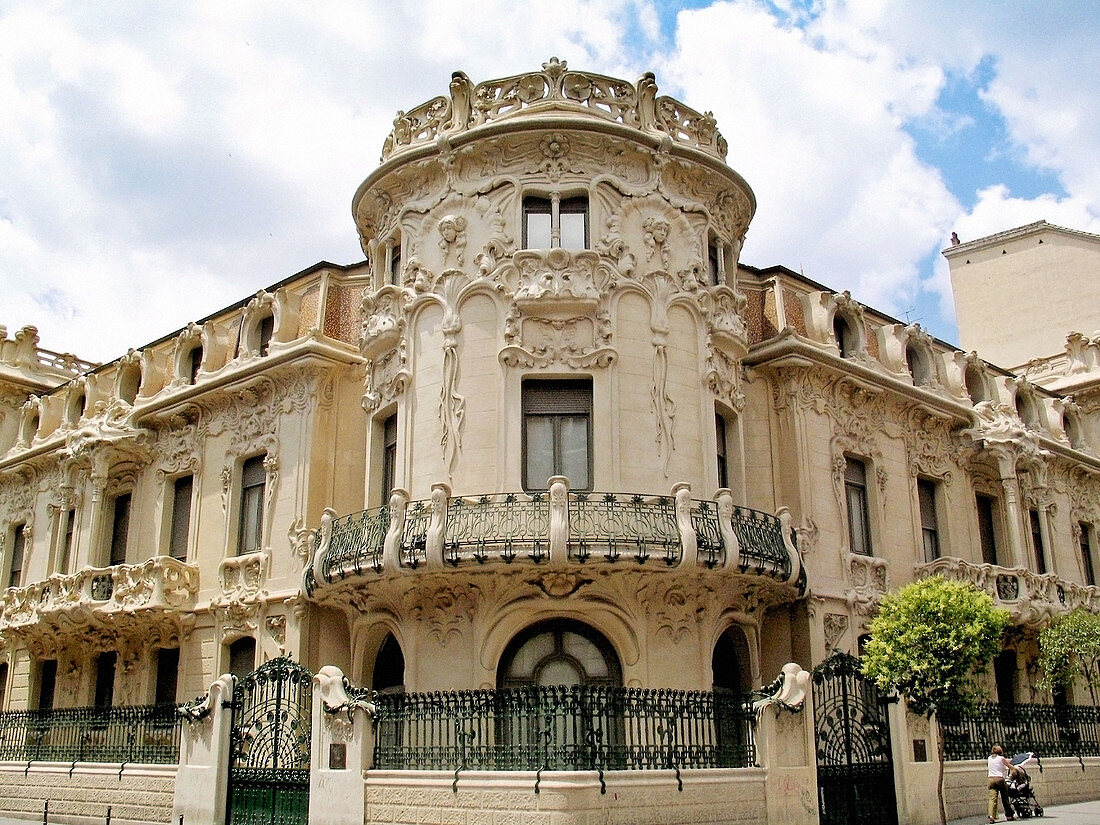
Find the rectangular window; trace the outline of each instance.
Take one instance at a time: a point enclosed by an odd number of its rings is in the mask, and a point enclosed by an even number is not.
[[[190,358],[188,379],[190,384],[195,384],[197,380],[202,367],[203,355],[203,347],[200,345],[193,348],[190,353]]]
[[[845,471],[845,492],[846,496],[850,553],[870,556],[872,553],[866,472],[866,466],[863,461],[846,456]]]
[[[0,663],[0,710],[3,710],[6,706],[6,699],[8,676],[8,664],[6,663]]]
[[[180,657],[179,648],[168,648],[158,650],[155,692],[155,704],[176,704],[178,674]]]
[[[22,574],[24,563],[26,539],[25,524],[19,524],[14,527],[8,587],[19,587],[22,582]]]
[[[37,709],[46,710],[53,708],[56,686],[57,660],[45,660],[40,662],[37,701]]]
[[[252,637],[244,637],[232,643],[229,647],[229,672],[241,680],[248,676],[255,668],[256,643]]]
[[[173,558],[180,560],[186,560],[187,556],[194,481],[192,474],[175,479],[173,488],[171,523],[169,541],[169,555]]]
[[[1035,569],[1038,574],[1045,574],[1047,570],[1046,560],[1041,527],[1040,515],[1037,510],[1031,509],[1029,512],[1029,521],[1036,565]]]
[[[983,563],[994,565],[998,564],[998,556],[995,523],[995,503],[992,497],[978,493],[975,498]]]
[[[65,574],[69,573],[72,560],[76,513],[74,509],[63,510],[59,524],[62,531],[60,538],[60,543],[58,559],[58,572]]]
[[[725,419],[720,413],[715,413],[715,423],[718,482],[719,488],[729,488],[729,469],[727,451],[727,423]]]
[[[395,240],[390,247],[389,274],[389,283],[395,285],[400,284],[401,274],[401,248],[399,240]]]
[[[930,562],[940,557],[940,552],[936,506],[936,483],[928,479],[917,478],[917,488],[924,554],[924,562]]]
[[[591,488],[591,433],[592,387],[590,380],[529,380],[523,382],[522,391],[524,489],[545,489],[548,478],[557,475],[567,476],[572,490],[587,490]]]
[[[1095,570],[1091,548],[1091,526],[1083,522],[1079,524],[1080,532],[1080,538],[1079,543],[1084,581],[1087,586],[1095,586],[1096,582]]]
[[[130,519],[131,503],[132,497],[130,493],[125,493],[117,496],[114,500],[109,562],[112,566],[126,563],[127,545]]]
[[[240,519],[238,547],[238,556],[262,550],[262,531],[264,512],[264,500],[266,485],[266,471],[264,467],[265,455],[259,455],[248,459],[242,465],[241,478]]]
[[[94,706],[98,708],[112,707],[117,654],[113,652],[104,652],[99,655],[96,662],[96,672]]]
[[[710,285],[714,286],[720,283],[722,271],[721,268],[721,250],[715,238],[711,238],[708,247],[708,258],[707,262],[708,270],[708,280]]]
[[[390,494],[396,483],[397,424],[397,416],[395,414],[388,417],[383,424],[382,488],[381,493],[382,498],[381,505],[388,504]]]
[[[559,247],[569,249],[587,249],[589,245],[588,198],[583,196],[565,198],[528,196],[523,199],[523,246],[528,249],[546,249]]]
[[[1015,704],[1017,672],[1017,653],[1013,650],[1004,650],[994,658],[994,673],[997,690],[997,699],[999,704],[1006,705],[1011,705]]]

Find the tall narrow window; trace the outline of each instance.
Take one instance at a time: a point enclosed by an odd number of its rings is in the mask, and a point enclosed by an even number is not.
[[[258,352],[261,357],[269,355],[270,344],[274,334],[274,319],[273,315],[269,314],[262,319],[259,324],[257,333],[258,337]]]
[[[56,686],[57,660],[51,660],[40,661],[37,697],[37,709],[44,710],[53,709]]]
[[[255,661],[256,647],[255,640],[250,637],[244,637],[232,643],[229,648],[229,672],[240,680],[249,675],[256,668]]]
[[[592,385],[590,380],[527,380],[522,386],[524,485],[525,489],[544,489],[550,476],[563,475],[569,478],[571,490],[590,490]]]
[[[727,420],[719,413],[715,413],[716,454],[719,488],[729,488],[729,467],[727,449]]]
[[[994,658],[994,673],[997,690],[998,704],[1009,705],[1015,704],[1017,669],[1017,655],[1015,650],[1004,650]]]
[[[1079,547],[1080,549],[1084,583],[1089,586],[1094,586],[1096,582],[1095,570],[1091,546],[1090,525],[1083,522],[1079,526],[1080,532]]]
[[[94,706],[98,708],[112,707],[117,654],[113,652],[104,652],[99,655],[96,662],[96,673]]]
[[[846,457],[845,468],[845,483],[850,553],[868,556],[872,554],[867,486],[866,481],[866,466],[863,461],[850,457]]]
[[[833,321],[833,331],[835,340],[841,357],[848,358],[855,354],[858,342],[852,327],[847,318],[839,313],[835,313]]]
[[[712,287],[720,283],[722,274],[721,257],[721,248],[718,242],[715,238],[711,237],[708,244],[707,270],[708,282]]]
[[[262,550],[262,531],[264,512],[264,498],[266,486],[266,471],[264,467],[265,455],[259,455],[248,459],[242,464],[241,479],[240,519],[238,547],[238,556]]]
[[[994,565],[998,564],[998,556],[995,523],[995,512],[994,499],[988,495],[976,494],[976,504],[982,559],[983,563]]]
[[[384,420],[383,427],[383,436],[381,505],[385,505],[388,501],[390,494],[396,483],[397,433],[397,417],[395,413]]]
[[[523,201],[523,248],[534,249],[545,249],[559,247],[570,249],[588,249],[588,197],[582,196],[565,198],[526,196]]]
[[[390,248],[389,271],[389,283],[395,285],[400,283],[402,262],[401,257],[401,249],[400,240],[394,240]]]
[[[1036,572],[1044,575],[1047,571],[1046,556],[1044,546],[1039,512],[1032,508],[1029,512],[1029,521],[1033,548],[1035,556]]]
[[[193,348],[190,352],[189,359],[189,367],[188,378],[190,384],[195,384],[197,380],[202,367],[203,355],[203,347],[199,345]]]
[[[400,646],[392,633],[386,636],[376,656],[371,685],[373,691],[380,693],[404,693],[404,676],[405,662]]]
[[[25,524],[18,524],[13,531],[13,540],[9,574],[8,587],[17,587],[21,585],[25,554],[26,537],[25,530]]]
[[[917,490],[923,542],[924,558],[925,562],[930,562],[940,557],[940,547],[936,507],[936,483],[928,479],[917,478]]]
[[[156,681],[155,690],[155,704],[176,704],[177,686],[180,655],[179,648],[166,648],[158,650],[157,659]]]
[[[110,566],[124,564],[126,560],[132,496],[129,492],[117,495],[114,501],[113,516],[109,561]]]
[[[62,511],[59,524],[61,530],[58,560],[58,572],[65,574],[69,573],[72,560],[76,513],[75,509],[70,508]]]
[[[173,488],[171,523],[169,542],[169,555],[173,558],[184,561],[187,557],[193,490],[193,475],[185,475],[174,480]]]
[[[5,661],[0,664],[0,711],[6,708],[6,697],[8,677],[8,665]]]

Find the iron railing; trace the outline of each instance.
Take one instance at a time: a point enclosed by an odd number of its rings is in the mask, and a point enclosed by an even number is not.
[[[494,690],[382,695],[377,697],[375,766],[387,770],[648,770],[753,766],[755,762],[754,717],[750,698],[723,691],[710,692],[588,686],[535,687]]]
[[[39,761],[160,764],[178,763],[181,721],[174,704],[144,706],[94,707],[7,711],[0,714],[0,760],[23,762]]]
[[[1071,757],[1100,756],[1100,708],[1088,706],[989,703],[980,705],[966,716],[940,712],[939,718],[941,734],[944,738],[945,759],[950,760],[986,759],[993,744],[1000,744],[1006,753],[1033,751],[1044,757],[1066,756]]]
[[[440,504],[428,500],[408,501],[403,510],[399,541],[401,564],[415,569],[426,561],[433,524],[442,548],[442,562],[449,565],[498,561],[510,564],[518,559],[539,563],[550,559],[552,508],[548,493],[534,492],[444,498]],[[651,561],[671,567],[682,563],[683,543],[674,496],[615,493],[569,493],[563,511],[568,557],[575,562],[631,560],[641,565]],[[309,587],[370,571],[381,572],[387,533],[392,528],[390,508],[382,507],[332,519],[330,539]],[[736,569],[740,572],[754,571],[785,581],[791,577],[792,563],[780,517],[743,507],[732,507],[726,529],[731,529],[737,541]],[[698,563],[713,568],[729,563],[734,548],[727,547],[717,501],[691,500],[690,517],[698,553]]]

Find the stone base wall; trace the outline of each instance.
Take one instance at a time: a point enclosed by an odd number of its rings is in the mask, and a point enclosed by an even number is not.
[[[110,806],[112,825],[148,825],[152,823],[170,823],[176,772],[176,765],[118,765],[83,763],[31,763],[29,769],[26,763],[2,762],[0,766],[0,816],[42,823],[44,802],[49,800],[49,822],[64,825],[103,825]]]
[[[456,791],[452,791],[453,773],[409,771],[368,771],[365,784],[367,825],[418,825],[427,821],[449,825],[578,825],[694,825],[705,822],[714,825],[767,825],[765,772],[758,768],[683,771],[681,792],[674,771],[614,772],[605,773],[606,792],[602,794],[596,772],[557,772],[544,774],[535,793],[536,773],[510,772],[505,775],[488,772],[460,773]]]
[[[1037,765],[1027,769],[1038,804],[1044,808],[1054,805],[1093,800],[1100,796],[1100,758],[1090,757],[1080,761],[1075,758],[1051,758],[1042,760],[1042,772]],[[945,805],[949,819],[980,815],[985,815],[987,802],[987,766],[985,760],[947,763],[945,767],[944,784]]]

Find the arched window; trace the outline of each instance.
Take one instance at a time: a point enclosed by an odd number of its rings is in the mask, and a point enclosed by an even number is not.
[[[141,365],[134,363],[123,368],[119,378],[118,391],[119,398],[129,404],[133,404],[137,396],[139,389],[142,376]]]
[[[405,663],[402,651],[395,637],[390,633],[384,639],[376,657],[373,671],[371,684],[372,690],[380,694],[404,692],[404,677]]]
[[[512,640],[504,651],[498,673],[498,685],[503,688],[556,685],[591,685],[622,686],[621,668],[617,655],[608,640],[596,630],[582,623],[570,620],[561,619],[539,623],[528,628]]]
[[[749,651],[745,635],[741,627],[731,626],[722,633],[715,646],[712,658],[712,673],[713,685],[716,690],[727,690],[742,694],[748,693],[752,690]]]
[[[909,342],[905,350],[905,358],[908,370],[916,386],[923,386],[929,384],[932,379],[932,373],[931,360],[928,353],[921,347]]]
[[[84,412],[85,404],[85,393],[81,390],[76,390],[70,394],[66,410],[66,423],[73,425],[77,424]]]
[[[964,379],[966,390],[972,402],[976,404],[989,400],[989,396],[983,374],[976,364],[971,363],[966,367]]]
[[[859,345],[859,340],[852,325],[844,315],[838,312],[833,317],[833,333],[841,357],[850,358],[857,352]]]
[[[249,675],[256,667],[256,643],[253,637],[243,637],[231,643],[228,648],[229,672],[240,680]]]

